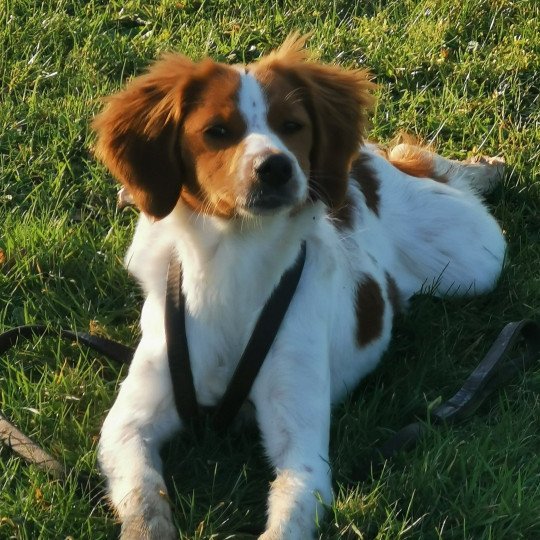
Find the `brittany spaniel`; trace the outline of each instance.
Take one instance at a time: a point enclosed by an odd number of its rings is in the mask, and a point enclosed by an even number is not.
[[[228,66],[207,59],[197,63],[175,53],[166,56],[112,97],[94,122],[97,155],[131,194],[141,213],[125,265],[139,281],[146,295],[141,317],[142,336],[125,382],[103,426],[98,459],[107,478],[109,495],[122,523],[122,539],[177,539],[158,452],[163,442],[183,427],[174,403],[163,321],[168,260],[178,257],[182,268],[182,288],[186,298],[186,328],[197,400],[201,406],[213,406],[222,396],[264,304],[305,243],[308,252],[300,282],[277,336],[249,394],[267,455],[277,474],[270,488],[266,529],[260,539],[306,539],[314,536],[317,518],[333,499],[328,455],[331,406],[343,398],[378,363],[389,342],[394,314],[413,294],[427,290],[435,295],[483,293],[493,288],[503,265],[506,244],[501,230],[480,199],[497,182],[503,168],[502,159],[486,158],[463,162],[446,159],[425,148],[404,142],[388,149],[363,141],[367,110],[374,102],[369,74],[362,70],[347,70],[313,61],[303,49],[304,39],[292,36],[277,50],[253,64]]]

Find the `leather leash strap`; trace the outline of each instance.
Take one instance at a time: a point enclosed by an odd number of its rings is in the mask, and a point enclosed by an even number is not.
[[[119,363],[126,364],[130,363],[134,353],[134,349],[109,339],[85,333],[62,329],[53,329],[44,325],[26,325],[17,327],[0,334],[0,355],[6,352],[16,344],[19,339],[30,339],[36,337],[52,336],[56,337],[59,336],[67,341],[81,343],[111,359]]]
[[[165,326],[169,363],[176,406],[180,417],[188,424],[198,421],[202,410],[209,414],[213,427],[219,431],[225,431],[231,424],[247,397],[259,371],[275,339],[300,280],[306,257],[306,245],[304,241],[294,264],[283,275],[262,310],[227,388],[217,406],[206,410],[198,405],[193,381],[185,323],[185,298],[181,287],[182,271],[178,259],[174,258],[170,263],[167,289]]]
[[[431,411],[429,416],[432,424],[440,424],[460,422],[470,417],[494,391],[507,383],[512,377],[522,374],[540,358],[540,325],[530,320],[507,323],[483,359],[455,395]],[[420,421],[416,421],[405,426],[372,452],[368,460],[357,466],[352,475],[354,482],[365,478],[373,471],[381,467],[385,461],[393,457],[402,451],[411,449],[419,442],[427,430],[427,423]],[[520,345],[524,345],[519,356],[512,358],[507,357],[512,350]]]

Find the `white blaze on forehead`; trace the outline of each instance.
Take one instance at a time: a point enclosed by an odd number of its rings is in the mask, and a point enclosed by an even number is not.
[[[245,141],[246,149],[247,154],[254,154],[261,153],[265,151],[279,151],[289,154],[285,146],[279,138],[270,128],[267,121],[268,107],[267,99],[259,82],[251,73],[246,72],[242,68],[239,94],[238,107],[247,125]]]
[[[239,95],[239,99],[238,103],[240,111],[246,121],[248,133],[267,133],[270,131],[266,120],[268,107],[267,102],[262,89],[256,78],[252,74],[245,72],[242,68]]]

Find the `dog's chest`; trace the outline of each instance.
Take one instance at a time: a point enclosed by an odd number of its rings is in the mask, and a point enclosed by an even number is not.
[[[194,382],[198,400],[201,405],[208,406],[215,405],[224,392],[230,380],[249,337],[249,329],[254,325],[240,309],[234,309],[232,305],[230,310],[217,310],[212,316],[204,319],[187,316],[186,327]]]
[[[186,329],[192,370],[198,402],[204,406],[214,406],[224,393],[245,348],[266,299],[266,287],[255,289],[247,279],[243,285],[237,280],[230,280],[225,287],[223,283],[219,291],[213,290],[211,286],[199,287],[196,297],[193,293],[188,299],[186,315]]]
[[[212,256],[182,257],[183,277],[183,289],[186,299],[186,330],[195,387],[199,404],[206,406],[214,406],[224,393],[251,335],[260,314],[272,292],[285,271],[291,266],[298,254],[296,244],[276,252],[260,249],[258,242],[250,245],[224,241]]]

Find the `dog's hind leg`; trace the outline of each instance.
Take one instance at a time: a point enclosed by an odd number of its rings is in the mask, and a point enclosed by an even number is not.
[[[484,293],[493,288],[501,271],[505,257],[506,245],[501,229],[482,201],[480,193],[487,191],[499,178],[503,163],[498,159],[481,158],[474,162],[462,162],[450,160],[421,147],[402,143],[383,155],[371,151],[368,165],[379,180],[380,214],[374,226],[382,226],[378,234],[386,235],[394,249],[388,267],[405,299],[419,292],[428,292],[438,295],[468,295]]]

